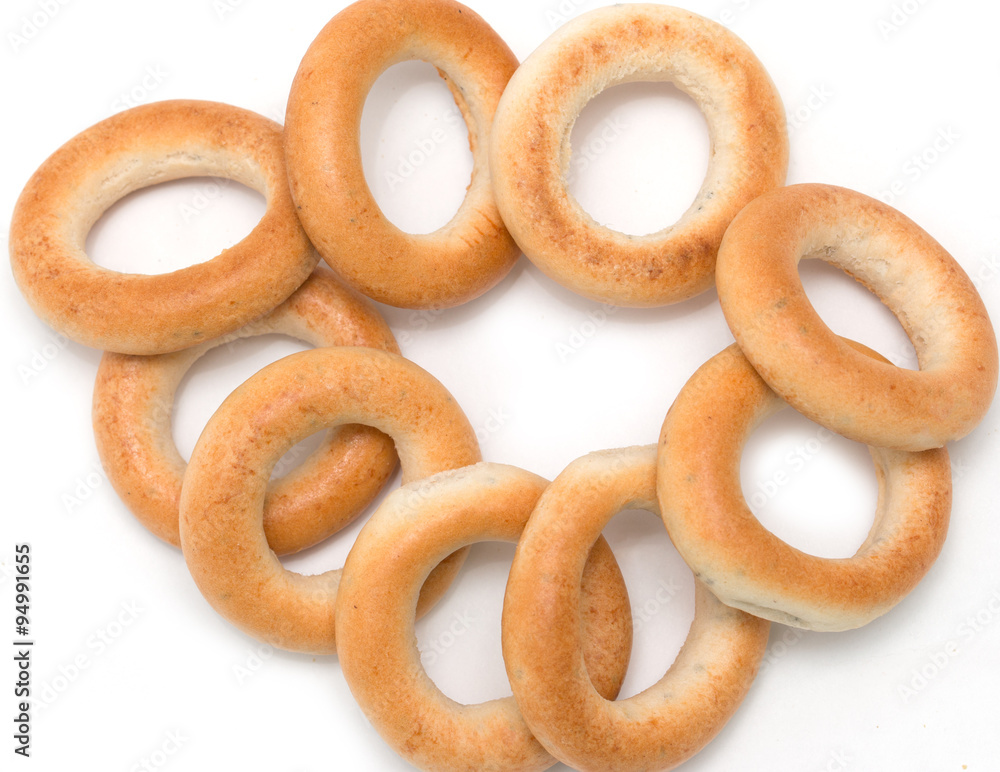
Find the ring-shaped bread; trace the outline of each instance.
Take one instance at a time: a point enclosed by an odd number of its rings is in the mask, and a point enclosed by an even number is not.
[[[362,530],[345,564],[337,605],[338,658],[353,695],[375,728],[400,755],[416,767],[437,772],[463,772],[467,770],[544,770],[556,762],[532,736],[511,697],[465,706],[445,696],[428,677],[417,650],[414,617],[418,593],[429,571],[443,558],[463,546],[482,541],[517,541],[547,481],[531,473],[500,464],[480,464],[444,473],[391,493]],[[631,651],[631,621],[628,597],[623,578],[607,543],[601,537],[593,548],[577,588],[584,610],[582,636],[585,666],[599,693],[613,699],[623,683]]]
[[[29,180],[16,205],[10,231],[10,256],[14,276],[25,298],[43,321],[73,340],[102,350],[145,355],[176,351],[229,333],[276,307],[306,280],[319,260],[297,218],[288,189],[280,125],[248,110],[214,102],[175,100],[147,104],[121,112],[83,131],[50,156]],[[268,210],[249,235],[211,260],[161,275],[120,273],[95,265],[85,252],[86,237],[94,224],[116,202],[135,190],[167,181],[205,175],[235,180],[263,194]]]
[[[967,435],[987,413],[997,387],[998,357],[995,332],[975,285],[952,256],[916,223],[888,205],[857,192],[829,185],[805,184],[776,190],[754,201],[741,212],[727,232],[719,256],[717,278],[720,303],[738,345],[769,386],[806,417],[839,434],[870,445],[915,451],[939,446]],[[809,302],[798,274],[798,262],[805,258],[819,258],[838,267],[868,288],[895,314],[914,347],[921,370],[906,370],[862,354],[830,330]]]
[[[743,496],[739,472],[743,448],[748,437],[765,418],[787,406],[760,377],[735,344],[704,364],[683,388],[668,413],[661,432],[657,485],[664,521],[675,547],[695,573],[722,602],[756,615],[799,628],[834,632],[859,627],[888,611],[912,590],[933,564],[945,540],[951,508],[951,472],[948,452],[944,448],[913,452],[870,447],[878,479],[879,493],[873,527],[854,557],[832,560],[803,553],[767,531],[750,511]],[[863,356],[878,357],[873,351],[853,342],[846,343]]]
[[[455,400],[440,383],[420,367],[395,354],[371,348],[344,347],[316,349],[290,355],[264,368],[235,390],[210,419],[193,452],[185,474],[180,503],[180,533],[182,550],[193,578],[206,599],[224,618],[259,640],[287,650],[321,654],[335,654],[335,604],[341,569],[307,577],[285,569],[267,543],[262,525],[265,496],[271,469],[287,450],[314,432],[348,423],[375,426],[394,440],[405,484],[443,471],[477,463],[481,458],[474,431]],[[440,597],[464,560],[465,549],[444,560],[427,580],[418,610],[422,612]]]
[[[670,669],[656,684],[628,699],[611,702],[594,689],[582,666],[581,605],[580,581],[587,555],[606,524],[620,511],[636,507],[657,514],[655,445],[592,453],[571,463],[542,494],[518,544],[507,588],[502,621],[503,653],[513,692],[525,720],[537,739],[551,754],[576,770],[595,772],[631,772],[670,769],[694,755],[720,731],[742,701],[756,675],[766,647],[770,623],[723,604],[697,581],[695,617],[684,645]]]
[[[755,197],[784,183],[788,160],[788,142],[783,104],[765,69],[747,45],[725,27],[685,10],[654,4],[622,4],[592,10],[565,24],[524,61],[507,86],[494,123],[491,159],[496,199],[507,227],[527,257],[551,278],[579,294],[619,306],[658,306],[683,300],[712,287],[717,250],[727,227],[738,212]],[[574,123],[589,100],[610,86],[637,81],[671,81],[696,102],[706,119],[712,146],[707,175],[693,203],[676,223],[656,233],[637,237],[598,224],[569,193],[566,178],[571,156],[570,136]]]
[[[285,142],[289,179],[301,222],[324,259],[352,286],[379,302],[406,308],[443,308],[461,304],[486,292],[507,274],[520,254],[502,221],[494,200],[488,157],[491,127],[496,106],[518,61],[508,47],[477,13],[453,0],[359,0],[335,16],[318,35],[306,53],[293,82],[287,108]],[[359,127],[366,97],[379,76],[391,65],[418,58],[434,64],[449,87],[467,123],[473,159],[472,179],[463,202],[450,222],[431,234],[410,234],[399,229],[384,216],[366,181],[362,167]]]
[[[172,545],[180,547],[178,517],[181,488],[186,465],[173,440],[171,425],[175,393],[182,379],[196,361],[210,350],[242,338],[281,333],[317,346],[367,346],[399,353],[388,325],[365,300],[339,282],[329,271],[318,269],[294,294],[272,312],[235,332],[180,352],[151,356],[105,353],[98,369],[94,393],[93,422],[98,452],[105,472],[124,503],[149,530]],[[272,550],[280,555],[305,549],[344,527],[366,508],[395,469],[396,459],[391,439],[371,427],[353,425],[331,430],[318,449],[293,470],[269,484],[264,504],[263,531]]]

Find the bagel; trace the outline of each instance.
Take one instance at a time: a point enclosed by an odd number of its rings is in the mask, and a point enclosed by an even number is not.
[[[176,351],[227,334],[275,308],[306,280],[319,260],[299,222],[288,190],[280,126],[256,113],[220,103],[176,99],[143,105],[117,114],[83,131],[50,156],[29,180],[16,205],[11,225],[10,256],[15,280],[37,315],[54,329],[87,346],[120,353],[150,355]],[[140,188],[181,178],[209,175],[232,179],[260,192],[268,200],[266,213],[247,237],[211,260],[165,274],[151,275],[117,273],[94,264],[85,252],[85,240],[94,223],[117,201]]]
[[[171,419],[175,392],[186,372],[208,351],[242,338],[281,332],[317,346],[369,346],[399,353],[390,329],[369,304],[334,278],[329,271],[317,270],[291,297],[271,313],[231,334],[179,352],[148,357],[105,352],[101,360],[94,389],[93,422],[98,452],[106,475],[124,503],[151,532],[174,546],[180,547],[178,514],[185,464],[172,438]],[[265,500],[263,526],[268,545],[278,555],[296,552],[319,542],[349,523],[367,507],[396,467],[392,440],[368,426],[345,426],[330,432],[320,448],[293,472],[269,484]]]
[[[828,185],[806,184],[773,191],[749,204],[731,224],[720,251],[717,274],[719,301],[738,345],[768,385],[797,410],[815,422],[846,437],[875,446],[912,451],[938,447],[967,435],[987,413],[997,387],[998,359],[996,336],[984,305],[971,280],[951,255],[918,225],[892,207],[857,192]],[[872,291],[896,316],[916,350],[920,371],[905,370],[863,354],[830,330],[808,300],[797,272],[798,260],[816,257],[839,267]]]
[[[535,737],[551,754],[573,768],[586,772],[631,772],[670,769],[694,755],[718,733],[738,707],[754,679],[766,647],[770,625],[766,621],[724,605],[697,581],[695,617],[683,648],[666,674],[655,685],[628,699],[612,702],[595,689],[583,667],[580,583],[588,553],[611,518],[623,509],[636,508],[659,514],[656,496],[656,446],[593,453],[570,464],[543,493],[519,541],[508,583],[502,619],[502,644],[506,668],[517,704]]]
[[[521,469],[497,464],[482,464],[441,474],[396,491],[387,498],[362,530],[345,564],[337,605],[338,659],[355,699],[378,732],[405,760],[419,768],[439,772],[474,770],[544,770],[556,762],[529,733],[512,696],[476,705],[461,705],[443,695],[426,674],[417,651],[414,616],[419,590],[432,567],[455,550],[478,541],[516,541],[548,482]],[[605,540],[598,538],[577,587],[585,610],[582,634],[585,666],[600,693],[613,700],[623,682],[631,650],[631,623],[628,596],[620,570]]]
[[[734,344],[701,367],[681,390],[663,423],[658,460],[657,488],[664,521],[676,548],[698,577],[726,604],[786,625],[822,631],[837,631],[860,627],[888,611],[912,590],[933,564],[945,541],[951,508],[951,475],[949,455],[945,449],[910,452],[870,447],[877,473],[879,496],[873,528],[855,555],[847,559],[823,559],[795,549],[765,529],[748,509],[742,494],[739,469],[742,449],[751,432],[768,416],[785,407]],[[878,357],[870,348],[844,340],[859,356]]]
[[[285,144],[290,185],[302,224],[323,257],[343,279],[371,298],[390,305],[409,308],[443,308],[461,304],[486,292],[507,274],[520,254],[503,223],[494,201],[488,158],[491,125],[498,100],[518,63],[510,49],[477,13],[453,0],[359,0],[335,16],[312,42],[295,76],[287,106]],[[419,58],[434,64],[450,89],[468,125],[473,161],[472,180],[462,204],[450,223],[430,234],[405,234],[384,216],[370,190],[363,172],[358,132],[366,97],[379,76],[393,64]]]
[[[184,477],[180,506],[180,542],[189,570],[204,597],[225,619],[262,642],[287,650],[319,654],[335,654],[335,605],[341,570],[306,577],[284,569],[266,541],[262,525],[264,500],[271,469],[290,447],[316,431],[345,424],[372,425],[394,439],[405,483],[481,461],[474,430],[450,394],[427,372],[396,354],[369,348],[347,347],[316,349],[290,355],[261,370],[233,392],[211,418],[196,445]],[[465,558],[465,549],[442,562],[427,580],[420,607],[421,613],[440,597]]]
[[[721,25],[679,8],[650,4],[624,4],[595,9],[565,24],[524,61],[505,91],[494,122],[491,158],[497,204],[508,228],[525,255],[553,280],[586,297],[620,306],[658,306],[686,299],[712,287],[717,250],[728,225],[739,211],[755,197],[784,183],[788,161],[788,142],[783,103],[765,69],[745,43]],[[695,101],[707,120],[712,149],[707,175],[694,202],[677,223],[649,236],[628,235],[598,224],[569,193],[566,178],[571,156],[570,137],[573,124],[588,101],[606,88],[633,81],[671,81]]]

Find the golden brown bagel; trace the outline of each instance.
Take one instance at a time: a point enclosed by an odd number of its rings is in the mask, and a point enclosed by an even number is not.
[[[719,298],[728,323],[741,349],[769,386],[808,418],[846,437],[875,446],[914,451],[935,447],[967,435],[987,413],[997,386],[998,356],[994,329],[974,285],[953,257],[916,223],[888,205],[857,192],[828,185],[810,184],[776,190],[752,202],[733,222],[720,249],[717,276]],[[895,315],[916,349],[920,371],[906,370],[856,351],[827,327],[808,300],[796,270],[800,259],[817,257],[838,267],[870,289]]]
[[[195,361],[210,350],[238,339],[274,333],[286,334],[317,346],[368,346],[399,353],[389,327],[366,301],[337,281],[329,271],[317,270],[291,297],[271,313],[231,334],[179,352],[148,357],[110,353],[102,357],[94,389],[93,422],[98,451],[109,481],[135,516],[156,535],[179,548],[178,510],[185,464],[172,439],[171,417],[176,388]],[[353,425],[332,430],[316,452],[291,473],[270,483],[264,504],[264,532],[271,549],[278,555],[299,551],[318,542],[345,526],[365,509],[394,470],[396,459],[391,439],[371,427]]]
[[[294,354],[269,365],[234,391],[209,421],[193,452],[183,481],[180,510],[180,542],[191,574],[206,599],[223,617],[257,639],[288,650],[322,654],[335,654],[335,604],[341,569],[306,577],[284,569],[267,543],[262,526],[264,500],[271,468],[290,447],[316,431],[346,424],[372,425],[394,439],[405,483],[481,461],[476,435],[464,414],[444,387],[424,370],[400,356],[371,348],[319,348]],[[438,566],[426,583],[420,611],[430,606],[444,591],[466,556],[463,549]]]
[[[766,530],[749,510],[742,494],[739,469],[743,447],[750,434],[767,416],[787,406],[760,377],[735,344],[704,364],[683,388],[667,415],[661,434],[657,486],[664,520],[676,548],[698,577],[726,604],[784,624],[816,630],[833,631],[860,627],[892,608],[921,580],[939,554],[947,532],[951,502],[951,470],[946,449],[911,452],[870,448],[878,476],[879,496],[873,528],[855,556],[847,559],[826,559],[800,552]],[[844,341],[862,356],[879,357],[870,348]]]
[[[392,493],[362,529],[345,565],[337,602],[337,652],[345,678],[362,709],[380,734],[403,758],[420,769],[442,772],[473,770],[543,770],[556,763],[527,730],[513,697],[472,705],[460,705],[444,695],[427,676],[417,651],[414,616],[419,590],[431,569],[456,549],[480,541],[516,541],[548,481],[512,466],[480,464],[438,475]],[[600,693],[612,700],[622,685],[631,651],[631,624],[628,598],[621,572],[605,540],[598,538],[577,587],[584,608],[582,637],[586,671]]]
[[[454,0],[359,0],[334,17],[311,44],[294,79],[287,107],[285,143],[291,189],[303,224],[322,256],[349,284],[382,303],[409,308],[443,308],[461,304],[486,292],[507,274],[520,253],[503,224],[494,201],[488,159],[491,127],[496,106],[518,60],[482,17]],[[473,160],[472,178],[464,201],[450,223],[433,233],[424,235],[404,233],[385,217],[370,191],[363,172],[358,134],[364,102],[376,79],[392,64],[419,58],[435,65],[451,90],[468,126]]]
[[[297,219],[287,185],[280,125],[250,111],[214,102],[177,100],[153,103],[126,110],[83,131],[50,156],[32,176],[18,200],[11,225],[10,254],[15,279],[32,308],[49,325],[76,341],[96,348],[128,354],[157,354],[180,350],[233,331],[277,306],[308,278],[318,259]],[[213,259],[166,274],[150,275],[117,273],[93,264],[83,249],[91,227],[111,205],[135,190],[180,178],[206,175],[235,180],[260,192],[267,200],[267,212],[248,236]]]
[[[608,521],[622,509],[637,508],[659,514],[656,498],[656,446],[592,453],[570,464],[542,494],[518,544],[507,588],[502,623],[502,640],[505,663],[517,704],[535,737],[552,755],[577,770],[596,772],[630,772],[671,769],[696,753],[718,733],[738,707],[754,679],[765,651],[770,625],[766,621],[723,605],[697,581],[695,619],[680,654],[662,679],[638,695],[612,703],[594,688],[583,666],[580,581],[588,553]]]
[[[717,251],[727,226],[739,211],[756,196],[784,183],[788,160],[788,144],[783,103],[765,69],[745,43],[721,25],[679,8],[649,4],[624,4],[595,9],[565,24],[524,61],[509,83],[494,120],[491,160],[497,203],[509,230],[527,257],[554,280],[587,297],[620,306],[657,306],[684,300],[712,286]],[[596,223],[570,194],[565,179],[571,156],[570,137],[573,124],[588,101],[608,87],[633,81],[671,81],[699,105],[708,125],[712,149],[707,175],[694,202],[677,223],[657,233],[644,236],[627,235]]]

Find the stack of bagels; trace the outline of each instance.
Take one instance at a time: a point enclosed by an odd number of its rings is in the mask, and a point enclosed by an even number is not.
[[[772,621],[810,630],[839,631],[863,626],[898,604],[927,573],[945,543],[953,485],[946,446],[971,432],[989,409],[998,381],[997,343],[982,299],[958,263],[927,232],[888,205],[847,189],[815,184],[784,187],[789,151],[783,103],[762,63],[733,32],[693,13],[665,5],[625,4],[593,10],[564,25],[521,64],[484,19],[454,0],[359,0],[331,19],[306,52],[291,88],[284,127],[246,110],[213,102],[171,100],[132,108],[90,127],[57,150],[28,181],[12,217],[9,254],[18,286],[39,317],[72,340],[103,350],[94,392],[93,425],[103,467],[123,502],[152,533],[179,548],[202,595],[226,620],[261,641],[290,651],[337,655],[352,692],[377,731],[407,761],[424,770],[540,770],[560,761],[578,770],[667,770],[705,747],[736,711],[758,673]],[[412,309],[448,309],[480,296],[501,281],[522,253],[552,279],[582,296],[615,306],[650,307],[683,301],[714,286],[736,343],[707,359],[668,407],[657,445],[594,452],[573,462],[551,482],[517,467],[483,462],[474,429],[445,385],[401,355],[391,330],[366,299]],[[689,95],[705,115],[712,146],[707,175],[693,203],[676,224],[648,236],[629,236],[596,223],[567,190],[571,128],[588,100],[620,82],[668,80]],[[869,537],[851,559],[823,559],[797,550],[763,528],[743,499],[739,468],[743,446],[765,418],[788,406],[832,432],[870,446],[880,492]],[[383,215],[364,177],[358,133],[366,95],[386,68],[414,58],[437,66],[468,125],[473,161],[472,182],[453,220],[430,235],[405,234]],[[120,274],[94,265],[83,248],[90,229],[110,206],[136,189],[204,174],[239,181],[264,195],[268,210],[249,236],[210,261],[162,275]],[[457,579],[470,544],[498,540],[518,543],[502,609],[502,648],[513,696],[479,705],[458,705],[432,684],[421,663],[413,624]],[[601,532],[615,513],[640,508],[658,515],[696,580],[695,620],[677,660],[656,684],[617,702],[633,643],[630,605],[621,571]],[[180,380],[202,354],[232,340],[278,332],[315,346],[269,365],[237,388],[214,413],[186,464],[170,435],[171,406]],[[861,282],[895,314],[916,349],[920,370],[906,370],[828,329],[805,295],[796,267],[803,258],[821,258]],[[318,544],[367,511],[399,460],[403,485],[384,499],[360,533],[342,569],[312,576],[291,573],[277,558]],[[321,447],[289,474],[271,481],[271,470],[297,442],[329,428]]]

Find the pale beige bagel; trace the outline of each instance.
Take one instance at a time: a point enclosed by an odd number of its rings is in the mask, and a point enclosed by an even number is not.
[[[270,472],[276,462],[293,445],[316,431],[346,424],[364,424],[377,428],[394,439],[405,483],[481,461],[476,435],[462,411],[442,385],[423,369],[395,354],[368,348],[324,348],[294,354],[267,366],[234,391],[209,421],[194,450],[184,477],[180,507],[180,542],[191,574],[206,599],[223,617],[257,639],[288,650],[322,654],[335,653],[335,605],[341,570],[308,577],[285,570],[267,543],[262,526],[264,500]],[[422,610],[441,595],[465,558],[464,549],[443,562],[429,578],[422,597]]]
[[[370,297],[390,305],[412,308],[443,308],[461,304],[486,292],[506,275],[520,254],[500,218],[493,196],[488,159],[490,131],[496,106],[507,82],[519,63],[513,53],[481,17],[455,0],[359,0],[329,21],[305,54],[292,86],[287,108],[285,144],[291,188],[303,224],[322,256],[345,280]],[[358,132],[365,99],[378,77],[393,64],[419,58],[435,65],[450,88],[468,126],[473,160],[472,178],[465,199],[451,222],[429,235],[402,232],[383,215],[370,190],[363,172]]]
[[[765,529],[748,509],[742,494],[739,469],[743,447],[750,434],[769,415],[787,406],[765,383],[734,344],[700,368],[681,391],[667,416],[661,432],[657,485],[665,523],[676,548],[698,577],[726,604],[795,627],[829,631],[858,628],[888,611],[912,590],[933,564],[945,540],[951,507],[951,473],[946,449],[909,452],[870,447],[878,478],[879,494],[874,524],[865,542],[851,559],[824,559],[795,549]],[[862,356],[877,357],[869,348],[844,340]]]
[[[612,703],[594,688],[583,667],[580,581],[588,553],[608,521],[621,510],[637,507],[658,514],[656,495],[656,446],[593,453],[575,461],[544,491],[519,542],[508,583],[502,622],[503,654],[516,701],[532,733],[551,754],[575,769],[596,772],[629,772],[671,769],[696,753],[720,731],[742,701],[756,674],[768,640],[769,622],[725,606],[696,581],[696,612],[688,637],[675,662],[659,682],[634,697]]]
[[[719,297],[726,319],[741,349],[769,386],[806,417],[844,436],[870,445],[914,451],[937,447],[967,435],[986,414],[996,390],[998,373],[997,343],[989,316],[972,282],[952,256],[917,224],[886,204],[853,191],[828,185],[808,184],[777,190],[753,202],[733,221],[720,250],[717,276]],[[872,291],[895,315],[916,349],[920,371],[902,369],[854,350],[826,326],[807,298],[796,270],[800,259],[817,257],[842,269]]]
[[[565,24],[524,61],[509,83],[494,120],[491,160],[495,194],[504,221],[525,255],[554,280],[587,297],[620,306],[654,306],[678,302],[712,286],[717,249],[731,220],[750,200],[784,182],[789,157],[783,102],[761,63],[740,39],[717,23],[678,8],[648,4],[623,4],[592,10]],[[712,149],[707,175],[694,202],[677,223],[657,233],[644,236],[627,235],[596,223],[569,193],[565,177],[571,158],[570,134],[577,117],[590,99],[610,86],[635,81],[671,81],[698,104],[708,125]]]
[[[180,350],[233,331],[277,306],[308,278],[318,259],[297,219],[287,185],[280,125],[250,111],[214,102],[181,100],[152,103],[127,110],[95,125],[70,140],[45,161],[29,181],[18,201],[11,224],[10,255],[15,279],[32,308],[49,325],[76,341],[96,348],[128,354],[156,354]],[[267,199],[267,212],[246,238],[209,261],[161,275],[123,274],[94,265],[83,249],[91,227],[111,205],[137,189],[180,178],[207,175],[230,178],[258,191]]]
[[[366,301],[335,279],[329,271],[317,270],[288,300],[267,315],[231,334],[179,352],[148,357],[109,353],[102,357],[94,389],[93,424],[98,451],[107,477],[125,504],[149,530],[172,545],[180,547],[178,512],[185,463],[172,439],[171,422],[175,392],[186,372],[208,351],[241,338],[281,332],[316,346],[367,346],[399,353],[389,327]],[[298,551],[317,543],[346,525],[365,509],[394,470],[396,459],[391,439],[369,426],[344,426],[330,431],[320,448],[292,472],[269,485],[264,504],[263,528],[270,548],[279,555]]]
[[[447,698],[427,676],[417,651],[414,618],[419,590],[431,569],[456,549],[480,541],[516,541],[548,482],[518,468],[495,464],[479,464],[412,484],[390,494],[365,526],[345,564],[337,605],[338,656],[345,677],[362,710],[386,741],[413,766],[437,772],[475,770],[544,770],[556,762],[531,735],[512,697],[466,706]],[[599,538],[575,587],[584,609],[581,633],[584,667],[600,693],[613,700],[624,678],[631,650],[631,622],[627,592],[617,564],[604,538]]]

